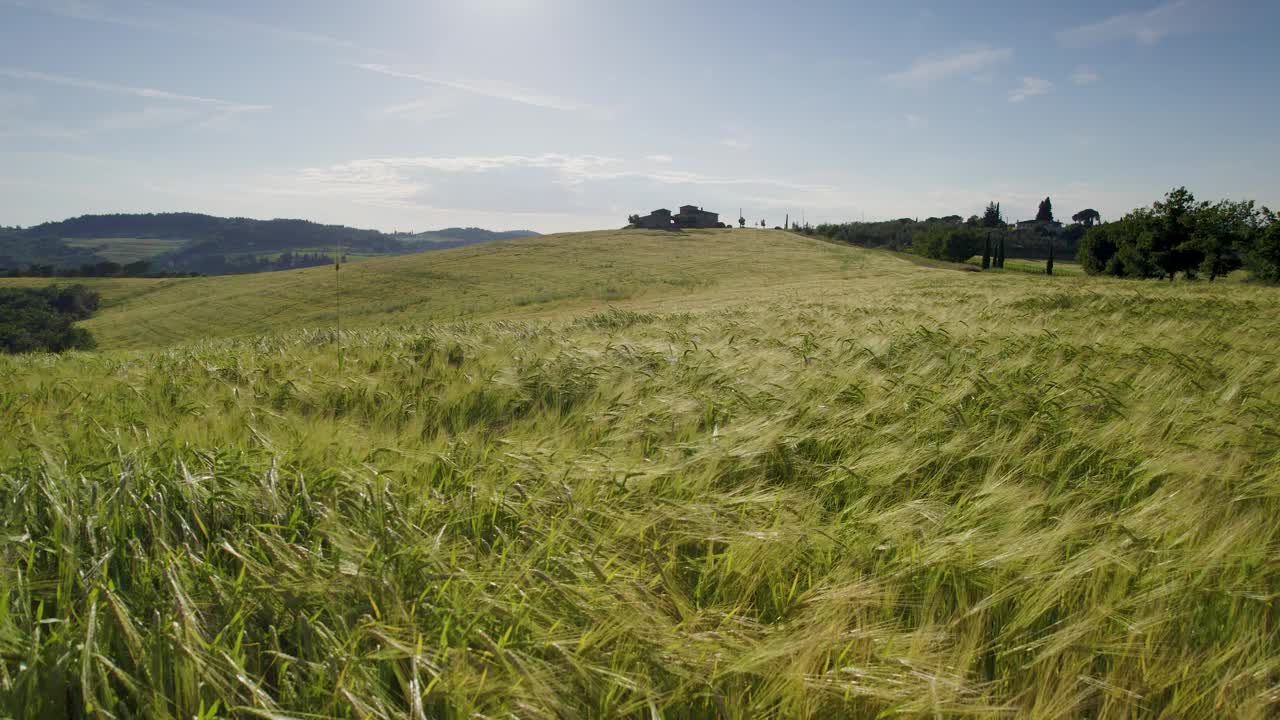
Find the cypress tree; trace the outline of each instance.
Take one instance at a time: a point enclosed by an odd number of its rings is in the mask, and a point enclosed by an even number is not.
[[[1054,260],[1054,246],[1052,240],[1050,240],[1049,249],[1049,255],[1046,266],[1046,274],[1051,276],[1053,274]]]
[[[990,232],[988,232],[985,237],[984,246],[984,250],[982,260],[982,269],[985,270],[989,269],[991,265],[991,243]]]
[[[998,251],[998,257],[997,268],[1003,269],[1005,266],[1006,252],[1005,237],[1002,233],[1000,240]]]

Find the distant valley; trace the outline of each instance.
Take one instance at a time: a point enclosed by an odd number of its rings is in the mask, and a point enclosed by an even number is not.
[[[339,254],[350,260],[444,249],[487,242],[539,235],[527,230],[498,232],[479,228],[453,228],[415,233],[391,233],[292,219],[259,220],[246,218],[227,218],[194,213],[87,215],[25,228],[0,228],[0,272],[45,275],[74,273],[98,276],[133,276],[194,273],[214,275],[291,269],[329,263]]]

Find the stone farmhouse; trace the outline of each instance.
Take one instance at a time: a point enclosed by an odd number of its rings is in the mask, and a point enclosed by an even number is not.
[[[1046,220],[1024,220],[1014,226],[1017,232],[1030,232],[1042,234],[1062,234],[1062,223],[1052,220],[1052,222],[1046,222]]]
[[[1057,233],[1063,230],[1063,223],[1056,221],[1027,220],[1016,223],[1016,231],[1042,231],[1052,233]]]
[[[640,217],[631,224],[636,228],[669,230],[725,227],[718,219],[718,213],[706,211],[696,206],[688,205],[680,207],[679,212],[673,216],[669,209],[658,209],[648,215]]]

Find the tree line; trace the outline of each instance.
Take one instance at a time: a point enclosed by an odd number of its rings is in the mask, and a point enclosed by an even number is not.
[[[145,260],[122,264],[111,261],[102,261],[90,263],[83,263],[77,267],[66,267],[49,264],[34,263],[20,268],[16,267],[3,271],[3,276],[13,278],[23,277],[112,278],[164,278],[196,276],[200,273],[190,272],[158,271],[153,269],[151,262]]]
[[[1267,282],[1280,282],[1280,223],[1275,212],[1252,201],[1221,200],[1214,202],[1198,201],[1186,187],[1177,187],[1147,208],[1136,209],[1117,221],[1096,225],[1085,234],[1076,257],[1088,274],[1120,277],[1173,279],[1179,274],[1188,279],[1204,276],[1211,280],[1242,268],[1247,269],[1253,278]]]
[[[1149,207],[1136,209],[1115,221],[1103,222],[1100,212],[1088,207],[1072,214],[1070,225],[1056,221],[1051,198],[1042,200],[1034,220],[1010,225],[1004,220],[999,203],[990,202],[982,215],[934,217],[921,221],[905,218],[890,221],[823,224],[801,231],[856,245],[914,253],[936,259],[962,263],[981,255],[983,269],[1003,267],[1005,256],[1043,260],[1050,275],[1057,258],[1075,258],[1087,274],[1137,278],[1207,277],[1210,281],[1243,268],[1253,280],[1280,283],[1280,214],[1251,200],[1198,201],[1186,187],[1177,187]]]
[[[1096,210],[1086,209],[1075,214],[1072,224],[1063,227],[1054,218],[1051,198],[1041,202],[1035,221],[1018,226],[1007,223],[998,202],[989,203],[982,215],[930,217],[922,221],[910,218],[875,222],[826,223],[814,226],[808,233],[856,245],[918,254],[930,258],[954,262],[964,262],[987,251],[988,263],[999,249],[1002,257],[1046,259],[1052,255],[1071,257],[1077,252],[1080,241],[1099,216]]]
[[[318,266],[335,263],[334,255],[321,252],[301,252],[285,251],[276,255],[227,255],[214,253],[208,254],[198,253],[183,257],[181,266],[191,269],[193,273],[215,275],[266,272]],[[345,261],[347,256],[343,254],[340,260]]]

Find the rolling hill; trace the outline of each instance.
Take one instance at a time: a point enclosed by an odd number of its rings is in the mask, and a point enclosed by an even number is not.
[[[156,270],[221,274],[282,269],[297,266],[324,264],[326,256],[339,252],[357,256],[396,255],[529,235],[530,231],[496,232],[475,228],[456,228],[414,235],[394,236],[375,231],[289,219],[262,220],[219,217],[195,213],[87,215],[19,230],[6,228],[0,234],[0,268],[42,264],[66,267],[104,261],[123,263],[146,261]]]
[[[826,278],[881,273],[890,279],[915,267],[883,255],[776,231],[607,231],[533,237],[419,254],[376,258],[344,265],[339,274],[328,266],[281,272],[187,279],[141,280],[143,284],[101,281],[107,308],[85,324],[106,348],[165,346],[196,338],[223,337],[304,328],[330,328],[337,322],[339,291],[344,328],[466,319],[543,316],[617,304],[659,306],[695,297],[697,302],[742,300],[770,289],[809,286]]]

